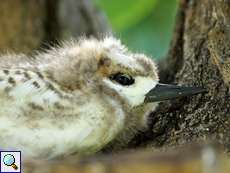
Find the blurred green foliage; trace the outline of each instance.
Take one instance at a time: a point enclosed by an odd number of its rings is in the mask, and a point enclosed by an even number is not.
[[[118,37],[122,38],[123,42],[128,46],[131,51],[136,52],[144,52],[148,54],[146,55],[151,55],[154,59],[158,59],[166,57],[168,50],[171,38],[177,10],[177,0],[95,0],[96,5],[102,10],[104,10],[113,29],[117,36]]]

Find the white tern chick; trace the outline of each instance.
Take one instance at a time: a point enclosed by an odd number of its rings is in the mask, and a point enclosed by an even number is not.
[[[158,79],[157,68],[153,61],[142,54],[133,54],[115,38],[110,36],[99,39],[92,38],[88,39],[82,38],[65,42],[62,46],[53,48],[45,53],[39,53],[35,55],[34,59],[29,58],[22,54],[16,55],[9,54],[0,57],[0,151],[21,151],[23,156],[49,159],[50,158],[63,157],[71,155],[83,155],[92,154],[100,150],[111,141],[118,140],[124,143],[128,142],[137,132],[143,130],[147,125],[149,112],[154,110],[159,101],[181,97],[196,93],[203,92],[205,88],[197,87],[180,87],[176,86],[159,84]]]

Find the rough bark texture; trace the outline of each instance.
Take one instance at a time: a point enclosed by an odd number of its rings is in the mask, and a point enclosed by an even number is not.
[[[229,124],[230,112],[230,98],[229,94],[230,78],[230,50],[229,52],[230,36],[229,24],[230,18],[230,0],[181,0],[179,3],[180,7],[177,18],[171,46],[169,54],[170,72],[166,81],[175,84],[193,86],[204,86],[208,92],[186,98],[164,102],[160,104],[159,108],[152,116],[154,121],[150,131],[144,134],[145,141],[141,142],[141,146],[146,146],[152,150],[164,150],[181,147],[193,142],[212,140],[220,144],[228,155],[230,154],[230,128]]]

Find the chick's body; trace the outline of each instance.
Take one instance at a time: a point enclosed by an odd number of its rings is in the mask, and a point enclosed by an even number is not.
[[[145,94],[156,85],[158,79],[155,64],[143,54],[132,54],[117,40],[112,37],[106,37],[100,40],[94,38],[86,39],[73,40],[63,43],[62,47],[53,48],[45,53],[38,53],[34,59],[29,58],[24,55],[5,55],[0,58],[0,150],[10,151],[11,150],[22,151],[22,156],[49,158],[78,154],[82,155],[95,153],[101,149],[112,140],[122,141],[120,143],[126,143],[139,131],[146,127],[148,113],[155,108],[156,103],[144,103]],[[135,82],[129,85],[119,83],[120,79],[131,79]],[[125,75],[126,78],[117,77],[113,78],[114,75]]]

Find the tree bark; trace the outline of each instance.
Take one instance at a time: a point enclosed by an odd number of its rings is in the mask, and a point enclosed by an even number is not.
[[[13,51],[11,52],[30,54],[32,50],[40,49],[42,47],[46,47],[44,42],[51,44],[52,43],[58,44],[58,40],[68,39],[69,37],[78,35],[85,34],[85,36],[93,35],[97,35],[99,33],[104,33],[109,31],[107,23],[102,15],[93,5],[91,0],[20,0],[16,1],[12,0],[1,0],[0,5],[0,37],[1,35],[0,44],[0,49],[4,51]]]
[[[142,138],[144,141],[139,142],[137,146],[143,146],[155,151],[172,149],[184,146],[200,141],[214,141],[221,145],[225,152],[230,155],[230,128],[229,124],[230,112],[230,98],[229,94],[230,80],[230,50],[229,52],[230,36],[229,22],[230,20],[230,0],[180,0],[179,3],[180,6],[176,22],[169,54],[169,70],[164,82],[169,82],[173,84],[193,86],[202,86],[206,88],[208,92],[197,95],[194,95],[189,97],[165,102],[160,104],[156,112],[151,115],[153,119],[152,125],[149,131],[143,134]]]
[[[46,12],[46,5],[45,0],[20,0],[16,1],[10,0],[2,0],[0,3],[0,38],[1,36],[0,42],[0,46],[1,50],[5,51],[9,51],[13,50],[14,52],[27,53],[30,48],[35,49],[41,46],[41,43],[44,38],[46,33],[45,30],[45,21],[47,13]]]

